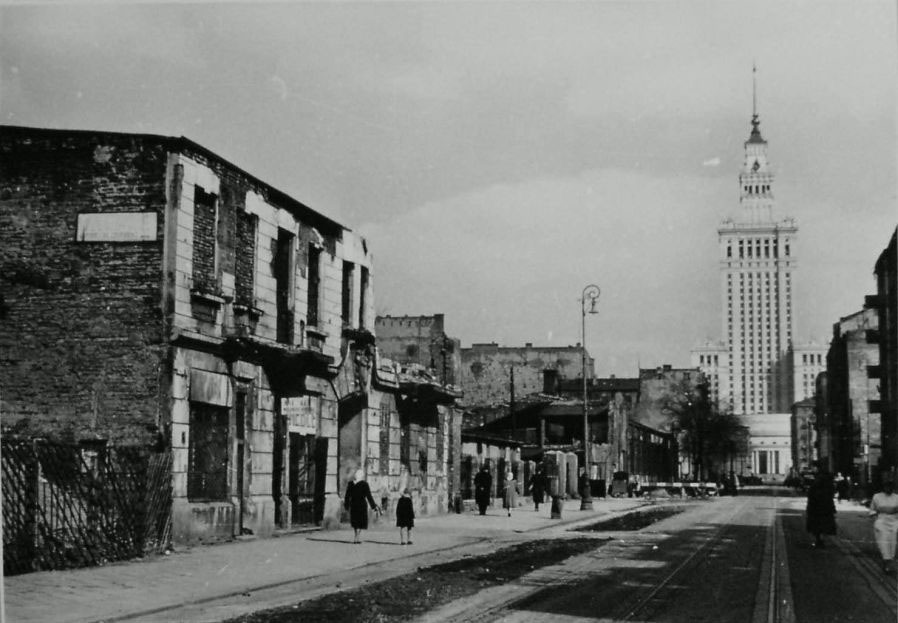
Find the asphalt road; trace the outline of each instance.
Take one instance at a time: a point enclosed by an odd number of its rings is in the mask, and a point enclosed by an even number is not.
[[[812,539],[804,531],[803,498],[742,496],[687,503],[684,512],[636,532],[614,532],[603,535],[612,540],[602,548],[551,567],[545,567],[518,581],[447,605],[429,613],[423,621],[489,621],[522,622],[546,621],[770,623],[898,622],[895,577],[883,574],[872,538],[872,526],[864,507],[851,503],[839,504],[839,532],[823,550],[810,547]]]

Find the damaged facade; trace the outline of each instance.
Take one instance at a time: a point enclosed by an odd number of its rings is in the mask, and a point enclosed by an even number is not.
[[[593,358],[579,345],[563,347],[535,347],[529,342],[523,347],[501,347],[495,343],[485,343],[462,349],[460,380],[464,394],[465,424],[463,435],[478,440],[478,451],[474,455],[471,442],[462,447],[463,459],[475,468],[462,467],[462,490],[470,491],[466,477],[476,472],[476,467],[494,456],[510,461],[511,450],[495,443],[500,439],[520,446],[521,464],[526,467],[528,460],[541,461],[558,453],[577,459],[568,473],[574,476],[573,483],[568,483],[568,495],[576,496],[576,474],[584,459],[584,390],[586,395],[589,440],[589,475],[601,492],[615,471],[626,471],[643,482],[663,481],[676,475],[678,447],[675,436],[663,427],[633,420],[641,399],[642,384],[640,378],[595,378]],[[586,378],[584,383],[584,358]]]
[[[436,407],[455,397],[409,377],[378,356],[373,331],[373,270],[367,242],[350,230],[186,139],[147,135],[3,127],[0,169],[0,261],[4,283],[0,330],[3,429],[6,433],[94,443],[149,445],[172,454],[172,520],[174,541],[227,539],[240,534],[268,535],[279,528],[340,522],[345,482],[356,468],[362,466],[376,496],[390,500],[402,486],[411,486],[424,513],[447,509],[449,421]]]

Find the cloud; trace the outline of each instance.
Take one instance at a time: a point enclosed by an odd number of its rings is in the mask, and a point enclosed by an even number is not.
[[[288,88],[286,83],[282,77],[276,76],[272,76],[271,81],[281,100],[286,100],[288,96]]]
[[[703,161],[702,165],[706,167],[718,167],[722,160],[718,157],[712,157],[714,158],[707,159]]]
[[[493,186],[423,206],[387,223],[361,225],[358,230],[369,238],[375,259],[377,309],[390,314],[445,313],[451,332],[465,343],[494,340],[508,344],[536,343],[542,336],[558,345],[580,342],[579,297],[584,285],[595,282],[601,286],[600,318],[588,331],[587,345],[602,357],[598,369],[608,372],[612,361],[618,361],[617,373],[632,373],[637,352],[661,357],[667,362],[686,366],[693,342],[716,330],[716,323],[684,326],[680,319],[693,317],[696,304],[704,309],[717,304],[716,243],[717,209],[730,184],[694,177],[657,178],[613,168],[569,176]]]

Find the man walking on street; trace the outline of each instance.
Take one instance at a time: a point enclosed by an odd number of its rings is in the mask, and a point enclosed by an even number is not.
[[[486,509],[490,502],[492,485],[492,478],[487,465],[483,465],[474,480],[475,490],[475,501],[478,507],[480,515],[486,515]]]

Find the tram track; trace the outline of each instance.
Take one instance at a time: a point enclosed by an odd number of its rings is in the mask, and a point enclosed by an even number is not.
[[[720,522],[711,535],[681,561],[649,591],[646,595],[638,597],[634,603],[630,605],[625,616],[614,620],[623,622],[630,621],[639,616],[639,620],[650,620],[651,613],[658,609],[650,607],[653,602],[659,602],[663,601],[662,593],[677,582],[703,561],[713,547],[722,541],[731,528],[733,520],[744,513],[749,504],[742,500],[729,514],[724,521]]]
[[[561,564],[537,570],[515,583],[487,589],[475,599],[425,616],[420,621],[476,622],[481,623],[497,621],[520,623],[564,619],[560,605],[582,598],[582,592],[593,589],[590,583],[616,577],[616,595],[589,619],[602,622],[650,621],[662,608],[668,608],[677,595],[693,583],[696,570],[719,555],[719,545],[731,536],[735,519],[756,512],[750,500],[741,500],[728,508],[699,507],[688,520],[715,526],[694,543],[679,539],[676,530],[669,532],[646,531],[616,536],[605,546],[570,559]],[[782,528],[776,526],[776,508],[770,517],[764,516],[769,525],[765,534],[763,563],[768,571],[761,574],[762,586],[757,593],[762,597],[760,609],[756,597],[755,614],[761,609],[763,616],[750,619],[752,623],[790,623],[791,597],[786,597],[787,608],[780,607],[780,598],[788,588],[788,569],[784,565]],[[688,549],[686,554],[665,562],[674,566],[649,586],[644,579],[659,563],[650,556],[660,546],[672,551],[679,547]]]
[[[779,499],[774,497],[774,504],[768,524],[759,582],[755,600],[755,611],[751,623],[795,623],[794,603],[790,584],[788,560],[783,527],[779,511],[780,507]]]
[[[876,559],[864,554],[852,540],[840,535],[833,541],[857,571],[859,576],[866,584],[870,590],[895,616],[898,621],[898,604],[896,604],[896,576],[884,574]]]

